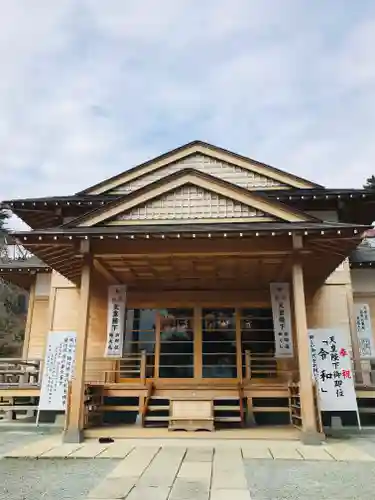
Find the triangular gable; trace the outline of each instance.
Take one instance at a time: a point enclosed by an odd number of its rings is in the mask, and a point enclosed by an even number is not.
[[[188,222],[189,220],[203,222],[207,219],[211,221],[228,218],[232,221],[236,220],[235,214],[237,213],[242,221],[264,221],[279,220],[291,222],[311,221],[315,219],[305,213],[297,211],[278,202],[267,199],[254,193],[193,170],[188,170],[168,177],[143,188],[83,217],[69,223],[68,227],[89,227],[101,225],[125,224],[136,220],[139,224],[143,220],[148,223],[166,222],[160,211],[161,202],[170,201],[170,206],[163,206],[164,214],[171,214],[174,208],[182,214],[184,206],[187,213],[180,218],[184,222]],[[211,215],[207,218],[208,210],[207,206],[211,202],[211,208],[216,207]],[[180,220],[175,217],[167,220],[172,223]],[[194,213],[194,205],[199,200],[197,211]],[[192,194],[196,199],[188,198]],[[220,213],[220,202],[223,209]],[[148,217],[145,215],[149,209]],[[160,215],[156,215],[158,209]],[[139,214],[143,214],[141,219]]]
[[[110,194],[124,194],[129,193],[161,178],[186,168],[194,168],[250,190],[260,190],[294,188],[306,189],[322,187],[304,179],[251,159],[200,141],[195,141],[158,157],[89,188],[78,194],[89,194],[96,195],[105,193]]]
[[[161,223],[214,222],[219,220],[228,219],[232,222],[270,222],[278,219],[265,212],[247,204],[242,203],[234,199],[203,188],[192,183],[187,183],[178,188],[169,191],[164,194],[122,212],[109,221],[104,221],[104,225],[156,224]]]

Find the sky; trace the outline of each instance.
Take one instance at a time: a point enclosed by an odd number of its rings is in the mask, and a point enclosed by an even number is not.
[[[375,2],[371,0],[203,0],[105,0],[13,0],[9,2],[3,0],[0,24],[0,200],[27,197],[69,195],[185,143],[198,139],[209,142],[330,187],[361,187],[367,177],[375,173]]]

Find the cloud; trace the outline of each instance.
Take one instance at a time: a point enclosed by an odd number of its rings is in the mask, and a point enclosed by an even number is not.
[[[375,4],[366,0],[357,5],[350,0],[326,2],[264,0],[260,3],[243,0],[208,0],[200,4],[187,0],[152,0],[119,2],[114,0],[61,0],[56,4],[43,0],[16,0],[4,4],[0,21],[0,169],[0,199],[70,194],[193,139],[205,140],[329,186],[342,187],[360,187],[373,170],[375,155],[375,73],[372,50],[375,45]]]

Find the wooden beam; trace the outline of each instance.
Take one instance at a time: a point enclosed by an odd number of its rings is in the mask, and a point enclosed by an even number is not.
[[[252,238],[240,237],[233,238],[220,236],[209,238],[185,238],[182,234],[180,238],[176,237],[168,240],[139,238],[118,240],[113,239],[107,240],[94,240],[92,243],[92,252],[95,257],[113,256],[122,257],[131,255],[136,257],[140,254],[147,254],[153,256],[177,254],[195,255],[206,254],[211,255],[216,253],[225,255],[230,254],[274,254],[280,253],[281,255],[292,251],[292,238],[289,236],[279,236],[275,238],[265,236],[253,237]]]
[[[235,310],[235,324],[236,346],[236,358],[237,372],[237,376],[238,380],[242,383],[243,379],[242,360],[242,343],[241,320],[241,310],[237,307]]]
[[[347,257],[347,253],[345,252],[340,251],[340,249],[335,246],[331,245],[321,242],[316,242],[315,241],[314,246],[318,251],[326,253],[328,252],[343,258]]]
[[[69,425],[64,434],[64,441],[77,443],[83,441],[84,411],[84,397],[85,375],[86,356],[88,333],[90,294],[93,261],[91,253],[85,253],[82,271],[80,293],[80,299],[78,317],[75,367],[74,376],[71,385],[71,404],[68,409],[69,413]]]
[[[193,331],[194,351],[193,361],[194,363],[194,379],[202,379],[202,358],[203,354],[202,347],[203,349],[202,340],[202,307],[194,307]]]
[[[102,276],[111,284],[120,284],[120,282],[118,278],[111,273],[103,263],[97,259],[94,259],[93,264],[96,271]]]
[[[299,372],[300,382],[300,393],[302,424],[302,440],[307,444],[312,444],[320,442],[320,439],[317,427],[313,381],[312,377],[308,331],[307,326],[306,308],[304,284],[303,271],[302,265],[297,259],[293,264],[293,270],[292,274],[293,280],[293,292],[295,319],[296,334],[298,349]],[[296,249],[303,247],[303,241],[301,236],[293,236],[293,243]]]
[[[154,359],[154,379],[158,379],[159,377],[160,356],[161,348],[160,343],[161,337],[161,321],[160,312],[158,311],[156,312],[155,325],[155,338]]]

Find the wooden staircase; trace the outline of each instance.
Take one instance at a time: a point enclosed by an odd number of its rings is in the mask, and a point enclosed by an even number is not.
[[[241,405],[240,397],[232,396],[220,396],[212,399],[214,412],[214,425],[220,427],[242,427],[244,424],[244,418],[243,401]],[[146,427],[168,427],[170,418],[170,399],[164,396],[152,395],[148,402],[147,409],[145,406],[144,425]]]

